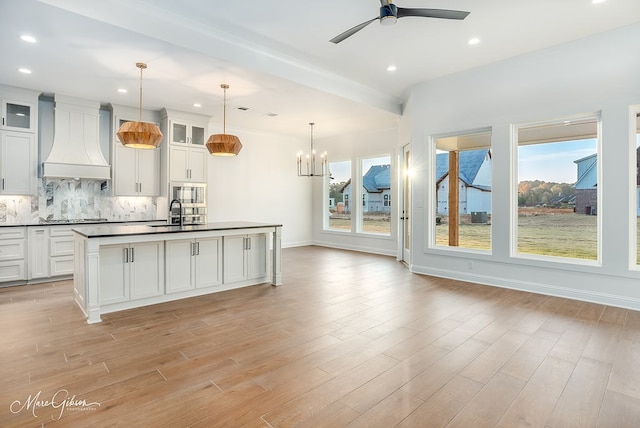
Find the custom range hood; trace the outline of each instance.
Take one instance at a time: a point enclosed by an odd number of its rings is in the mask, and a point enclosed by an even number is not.
[[[100,149],[99,136],[99,102],[59,95],[55,95],[54,130],[53,144],[49,156],[43,163],[43,170],[42,174],[44,178],[78,178],[102,180],[110,179],[110,167],[103,156]]]

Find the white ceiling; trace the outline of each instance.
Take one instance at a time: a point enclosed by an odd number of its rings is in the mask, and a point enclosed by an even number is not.
[[[317,138],[369,128],[383,128],[397,124],[402,101],[413,84],[458,72],[640,21],[640,0],[610,0],[595,5],[589,0],[396,0],[396,6],[456,9],[472,12],[463,22],[425,18],[402,18],[392,27],[384,27],[375,22],[338,45],[328,40],[347,29],[378,15],[379,0],[281,0],[274,2],[259,0],[95,0],[0,0],[0,26],[4,36],[0,41],[0,83],[125,105],[138,106],[139,72],[134,63],[144,61],[150,66],[144,73],[144,107],[150,109],[169,108],[202,113],[222,120],[222,83],[229,83],[227,125],[230,129],[246,128],[291,135],[308,136],[308,122],[317,122],[313,133]],[[26,32],[38,38],[37,44],[27,44],[18,37]],[[473,47],[466,43],[472,37],[479,37],[481,42]],[[20,66],[33,70],[29,76],[17,72]],[[391,63],[397,66],[396,72],[385,71]],[[128,88],[128,94],[118,94],[117,88]],[[247,111],[235,110],[242,105]]]

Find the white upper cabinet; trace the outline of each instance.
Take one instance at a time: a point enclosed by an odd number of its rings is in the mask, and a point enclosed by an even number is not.
[[[140,113],[138,109],[131,107],[111,104],[112,119],[113,144],[112,153],[112,179],[114,196],[158,196],[160,192],[160,149],[136,149],[123,146],[117,136],[117,132],[121,125],[126,122],[140,120]],[[160,115],[156,112],[143,110],[142,121],[158,124]]]
[[[205,143],[208,136],[208,125],[209,117],[201,115],[163,109],[161,113],[162,131],[165,137],[163,141],[161,166],[162,170],[162,186],[168,186],[169,182],[190,182],[205,183],[207,179],[208,150],[206,148]]]
[[[0,133],[0,175],[1,179],[0,188],[0,194],[7,195],[27,195],[36,194],[37,158],[35,134],[29,133],[10,131],[4,131]]]
[[[35,132],[35,109],[33,103],[12,100],[6,99],[2,99],[2,129],[27,132]]]
[[[205,141],[205,132],[207,128],[207,121],[194,121],[190,122],[180,119],[170,119],[169,121],[170,125],[168,129],[169,131],[169,142],[172,144],[190,144],[196,146],[204,147]]]
[[[37,136],[37,107],[39,92],[2,85],[0,85],[0,97],[2,118],[0,125],[0,195],[32,195],[36,193],[37,187],[37,165],[38,159],[36,134]]]

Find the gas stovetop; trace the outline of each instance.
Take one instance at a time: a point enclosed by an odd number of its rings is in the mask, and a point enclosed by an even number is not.
[[[104,218],[96,218],[74,219],[48,219],[40,218],[40,224],[67,224],[90,223],[97,223],[108,222],[108,219]]]

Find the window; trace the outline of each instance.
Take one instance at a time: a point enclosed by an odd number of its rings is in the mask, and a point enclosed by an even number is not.
[[[347,231],[351,231],[352,227],[351,218],[351,208],[349,202],[352,189],[351,182],[351,161],[341,161],[339,162],[329,162],[329,169],[330,174],[329,181],[329,205],[328,216],[326,224],[326,229],[330,230]]]
[[[391,189],[391,159],[389,155],[379,157],[362,159],[361,163],[362,179],[362,209],[359,217],[360,231],[366,233],[371,233],[391,235],[391,213],[390,204],[385,204],[384,195],[389,196]]]
[[[635,221],[636,229],[636,264],[640,266],[640,113],[636,113],[634,127],[635,125],[635,134],[636,136],[634,145],[636,154],[635,158],[636,160],[636,180],[635,178],[636,186],[635,190],[636,200],[636,211],[635,209],[636,217]],[[640,110],[639,106],[636,111]]]
[[[515,217],[517,221],[517,253],[521,254],[594,260],[598,260],[598,231],[599,195],[598,134],[599,122],[598,117],[591,115],[516,127],[517,143],[517,211]]]
[[[469,132],[449,134],[438,136],[434,139],[435,161],[434,175],[435,191],[434,245],[481,250],[491,250],[492,175],[491,130],[486,128]],[[454,182],[450,177],[457,177]]]

